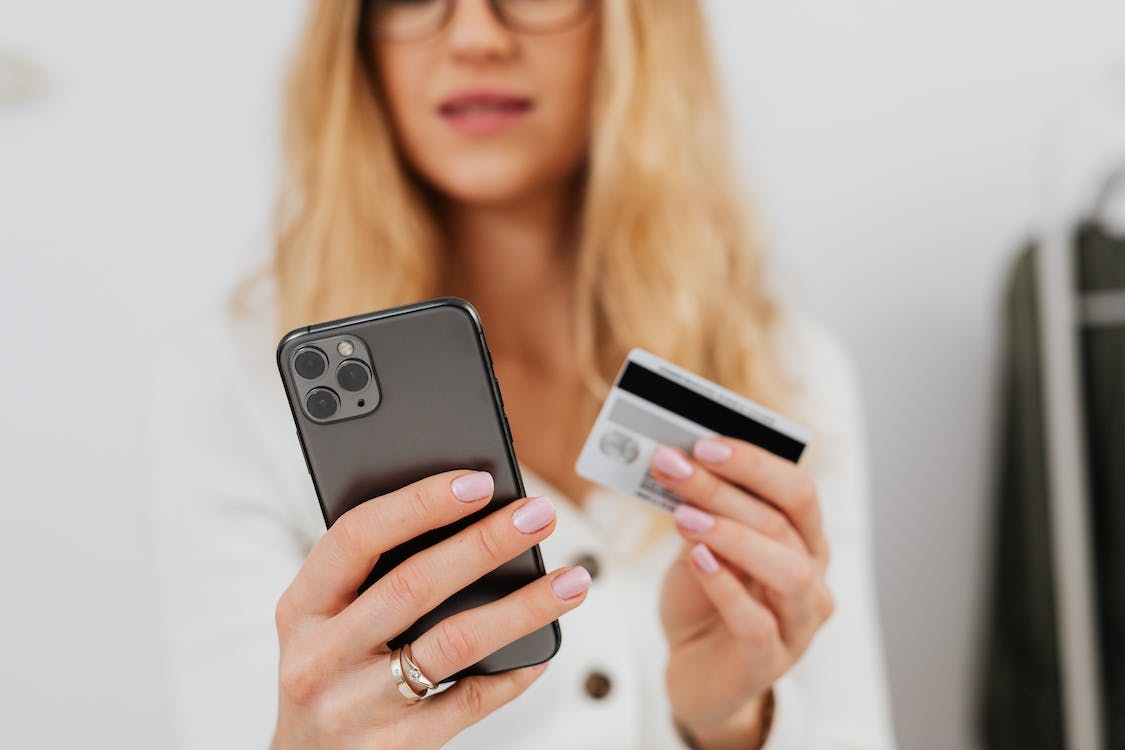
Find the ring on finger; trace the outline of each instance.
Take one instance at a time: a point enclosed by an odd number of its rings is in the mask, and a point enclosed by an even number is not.
[[[405,644],[390,653],[390,665],[392,678],[399,692],[412,704],[426,698],[436,686],[430,679],[423,674],[417,664],[411,657],[409,644]],[[415,689],[410,680],[414,681],[423,686],[421,692]]]
[[[425,675],[414,659],[411,644],[406,642],[402,649],[401,658],[405,667],[405,677],[411,682],[422,686],[427,691],[432,691],[437,689],[438,685]],[[423,692],[423,697],[428,694]]]

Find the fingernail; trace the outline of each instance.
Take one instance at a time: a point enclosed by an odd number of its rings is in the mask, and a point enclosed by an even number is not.
[[[706,574],[713,574],[719,570],[719,566],[718,562],[711,551],[705,544],[699,543],[693,547],[690,554],[693,561],[700,571]]]
[[[512,522],[516,529],[522,533],[531,533],[539,530],[546,526],[555,518],[556,512],[553,503],[545,496],[540,496],[533,499],[512,513]]]
[[[702,532],[708,531],[715,525],[715,520],[712,515],[685,503],[679,503],[673,512],[676,523],[682,528],[689,531]]]
[[[492,494],[494,487],[493,477],[487,472],[480,471],[458,477],[451,484],[451,491],[456,498],[463,502],[468,502],[478,500]]]
[[[551,587],[555,595],[561,599],[568,599],[576,596],[584,592],[590,587],[591,577],[588,571],[580,566],[576,566],[556,576],[551,583]]]
[[[678,452],[666,446],[662,446],[654,452],[651,463],[663,473],[675,479],[684,479],[692,474],[693,469],[689,461]]]
[[[696,441],[693,447],[693,455],[700,460],[705,462],[718,463],[727,460],[732,454],[732,448],[727,444],[717,440],[711,439],[701,439]]]

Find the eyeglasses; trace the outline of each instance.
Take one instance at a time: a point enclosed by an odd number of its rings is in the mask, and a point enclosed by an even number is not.
[[[377,40],[397,42],[421,40],[433,36],[446,26],[452,17],[456,0],[362,0],[361,17],[365,29]],[[506,28],[517,32],[539,34],[559,32],[575,26],[587,16],[597,0],[488,0],[494,15]]]

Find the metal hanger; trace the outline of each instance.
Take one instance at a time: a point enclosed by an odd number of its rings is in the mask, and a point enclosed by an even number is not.
[[[1113,201],[1121,193],[1125,193],[1125,162],[1109,172],[1103,181],[1095,198],[1091,215],[1095,222],[1103,223]]]
[[[1078,300],[1079,310],[1078,317],[1082,326],[1096,328],[1125,326],[1125,288],[1114,290],[1102,290],[1083,293]],[[1099,227],[1108,226],[1107,214],[1114,199],[1125,190],[1125,164],[1121,164],[1112,170],[1103,181],[1095,198],[1088,222]],[[1125,253],[1125,237],[1122,237],[1122,252]]]

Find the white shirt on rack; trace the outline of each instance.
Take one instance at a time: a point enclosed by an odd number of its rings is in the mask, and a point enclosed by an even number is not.
[[[264,316],[239,319],[217,316],[180,349],[165,356],[150,386],[148,428],[153,529],[176,738],[184,750],[266,748],[276,719],[278,647],[273,618],[275,603],[325,528],[275,366],[276,331]],[[558,528],[541,546],[547,569],[584,560],[596,572],[586,602],[561,618],[562,647],[542,677],[523,695],[457,736],[446,746],[455,750],[534,748],[538,750],[662,750],[682,747],[672,728],[664,685],[666,652],[656,605],[663,575],[681,542],[674,530],[655,542],[643,541],[655,510],[638,500],[601,489],[592,490],[581,507],[521,465],[528,495],[547,494],[557,502]],[[813,438],[801,463],[817,480],[827,536],[833,550],[827,578],[838,608],[797,665],[775,685],[776,709],[769,750],[844,749],[882,750],[893,747],[873,583],[866,461],[856,378],[842,350],[814,322],[791,312],[777,331],[783,364],[799,384],[800,399],[786,414],[811,427]]]

